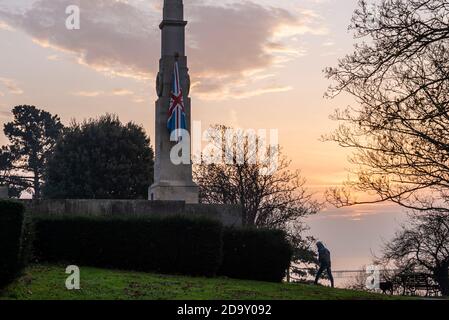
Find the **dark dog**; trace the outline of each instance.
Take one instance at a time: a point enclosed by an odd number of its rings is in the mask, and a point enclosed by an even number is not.
[[[391,281],[387,281],[385,282],[381,282],[379,287],[382,291],[383,294],[387,294],[388,291],[392,296],[394,292],[394,286],[392,282]]]

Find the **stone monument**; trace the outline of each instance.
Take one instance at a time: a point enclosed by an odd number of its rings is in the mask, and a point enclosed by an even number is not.
[[[163,20],[160,26],[162,33],[162,47],[156,86],[158,97],[156,104],[155,147],[156,151],[155,162],[154,184],[149,188],[149,200],[174,201],[184,201],[188,203],[198,203],[198,186],[193,182],[191,161],[187,164],[174,164],[170,156],[172,149],[180,140],[171,139],[172,132],[168,129],[169,110],[173,105],[173,99],[179,98],[183,109],[182,116],[183,126],[188,133],[191,128],[191,102],[189,97],[190,81],[185,50],[185,27],[188,23],[184,21],[183,0],[164,0]],[[178,83],[178,97],[173,95],[174,83]],[[190,137],[183,137],[181,142],[191,144]],[[180,122],[175,120],[178,125]]]
[[[162,33],[162,56],[160,60],[160,68],[157,78],[156,127],[155,150],[156,148],[154,185],[149,188],[149,199],[156,201],[138,200],[97,200],[43,199],[21,200],[31,215],[47,215],[59,217],[88,216],[110,217],[115,216],[136,216],[165,217],[179,215],[184,215],[190,217],[206,217],[217,220],[228,226],[242,226],[242,221],[241,207],[237,205],[203,204],[198,204],[198,186],[193,182],[192,173],[191,154],[183,164],[177,165],[172,161],[170,154],[180,143],[190,145],[190,137],[175,137],[172,142],[170,137],[173,133],[172,126],[175,122],[188,132],[190,131],[191,115],[191,105],[189,97],[190,82],[185,53],[185,27],[187,23],[183,17],[183,0],[164,0],[164,9],[163,20],[160,26]],[[181,122],[169,121],[173,105],[175,101],[178,115],[182,113]]]

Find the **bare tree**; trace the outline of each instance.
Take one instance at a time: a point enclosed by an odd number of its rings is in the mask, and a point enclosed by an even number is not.
[[[354,290],[365,291],[372,291],[367,288],[367,277],[366,266],[363,266],[360,270],[353,275],[345,284],[344,287],[348,289]]]
[[[242,210],[242,221],[245,226],[282,229],[286,231],[289,241],[294,249],[294,256],[288,275],[289,280],[304,280],[316,270],[317,258],[314,249],[315,238],[304,234],[308,227],[303,220],[307,216],[317,213],[321,208],[321,204],[313,199],[312,195],[305,187],[306,182],[299,172],[290,170],[290,161],[281,152],[278,146],[269,146],[253,133],[240,131],[222,126],[216,126],[209,130],[212,150],[207,151],[208,155],[203,155],[202,164],[195,166],[194,175],[200,189],[200,198],[203,203],[228,204],[240,205]]]
[[[261,151],[259,138],[221,126],[216,126],[211,132],[212,145],[215,146],[214,155],[215,159],[214,163],[203,163],[195,167],[195,179],[199,184],[201,201],[205,203],[230,204],[240,205],[242,209],[242,220],[244,225],[287,229],[294,223],[296,229],[305,227],[299,223],[303,217],[317,213],[321,205],[314,200],[305,187],[305,181],[301,176],[299,171],[291,171],[289,167],[291,162],[282,156],[278,148],[270,147],[266,151]]]
[[[438,284],[443,295],[449,296],[449,215],[438,213],[414,214],[410,216],[410,222],[402,227],[392,240],[384,246],[381,261],[385,264],[394,264],[397,269],[404,270],[424,269],[428,272],[432,274],[434,279]]]
[[[369,202],[391,201],[410,209],[428,212],[449,212],[449,2],[445,0],[384,0],[371,5],[364,1],[360,1],[350,27],[358,41],[354,52],[339,61],[338,67],[326,69],[327,77],[335,82],[326,95],[333,97],[341,93],[347,93],[355,98],[358,106],[336,111],[333,118],[341,123],[339,128],[324,140],[337,142],[340,146],[355,150],[351,160],[355,167],[352,172],[357,178],[346,182],[343,187],[331,189],[328,193],[329,200],[339,207]],[[367,192],[375,197],[363,201],[358,201],[354,195],[359,192]]]

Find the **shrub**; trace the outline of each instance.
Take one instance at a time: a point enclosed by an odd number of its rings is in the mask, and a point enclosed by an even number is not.
[[[0,200],[0,279],[0,287],[5,285],[15,278],[23,266],[21,258],[22,249],[21,251],[25,207],[22,204],[17,202]]]
[[[67,262],[71,264],[141,271],[194,275],[212,276],[216,274],[221,262],[222,254],[222,226],[220,222],[204,219],[190,219],[183,217],[157,218],[139,217],[125,219],[119,218],[99,218],[85,217],[57,218],[41,217],[36,219],[35,227],[36,231],[35,251],[38,259],[48,262]]]
[[[292,257],[292,249],[286,237],[285,232],[278,230],[256,229],[240,228],[242,229],[230,228],[225,228],[223,238],[224,245],[223,252],[223,262],[219,271],[220,275],[232,278],[274,282],[281,282],[284,278]]]

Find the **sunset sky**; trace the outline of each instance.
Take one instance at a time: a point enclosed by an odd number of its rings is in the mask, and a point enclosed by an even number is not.
[[[320,142],[321,135],[331,132],[336,124],[328,118],[334,109],[353,103],[349,96],[327,101],[323,96],[329,83],[322,71],[325,67],[336,65],[338,59],[351,52],[354,40],[347,29],[358,0],[273,0],[229,1],[185,0],[185,17],[189,22],[187,29],[187,52],[193,88],[191,92],[193,119],[201,122],[204,127],[217,123],[248,129],[279,129],[279,142],[293,162],[293,169],[301,169],[311,189],[319,196],[327,186],[338,184],[347,177],[347,152],[333,144]],[[0,0],[0,125],[10,120],[12,107],[21,104],[31,104],[59,115],[66,125],[72,119],[81,120],[107,113],[117,113],[122,121],[133,121],[144,126],[150,136],[154,137],[154,103],[156,96],[154,85],[160,54],[160,29],[162,0]],[[389,239],[403,215],[400,208],[382,205],[360,207],[338,210],[331,207],[310,220],[311,233],[325,241],[332,251],[335,269],[354,269],[370,262],[371,250],[376,251],[382,239]],[[74,4],[81,7],[81,29],[69,31],[65,27],[65,7]],[[0,134],[0,144],[6,144],[6,138]]]

